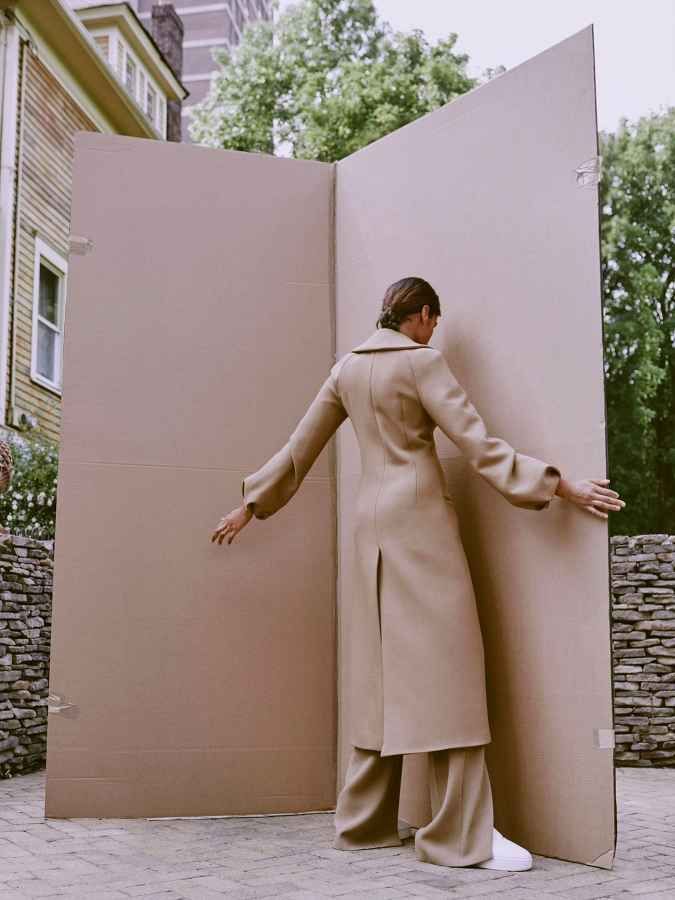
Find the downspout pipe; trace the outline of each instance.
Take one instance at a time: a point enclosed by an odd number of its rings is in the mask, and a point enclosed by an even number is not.
[[[0,11],[0,52],[2,56],[2,86],[0,96],[1,107],[0,114],[0,406],[1,414],[0,427],[7,428],[7,390],[10,365],[10,339],[9,328],[13,281],[13,250],[15,238],[15,219],[14,214],[16,182],[17,148],[17,129],[19,98],[19,51],[20,41],[19,30],[11,13]]]

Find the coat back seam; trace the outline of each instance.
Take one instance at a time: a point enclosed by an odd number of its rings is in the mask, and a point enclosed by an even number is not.
[[[383,486],[386,469],[386,455],[384,443],[381,432],[373,396],[373,372],[374,368],[375,354],[371,354],[371,360],[369,374],[369,395],[372,413],[382,452],[383,464],[374,505],[374,529],[378,548],[380,543],[377,525],[377,507],[380,494]]]
[[[404,398],[402,394],[400,397],[400,405],[401,423],[406,445],[406,448],[411,458],[415,474],[415,503],[417,506],[418,498],[418,471],[413,452],[412,454],[411,442],[406,423],[404,407]]]

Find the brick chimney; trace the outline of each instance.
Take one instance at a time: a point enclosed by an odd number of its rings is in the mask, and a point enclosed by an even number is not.
[[[182,76],[183,60],[183,41],[184,25],[171,2],[159,2],[152,6],[151,15],[150,32],[152,36],[176,77],[180,80]],[[167,101],[167,140],[171,141],[180,142],[182,133],[181,110],[183,104],[179,101]]]

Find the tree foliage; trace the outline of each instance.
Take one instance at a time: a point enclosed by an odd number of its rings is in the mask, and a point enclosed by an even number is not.
[[[611,482],[628,503],[624,511],[610,519],[614,533],[675,533],[675,108],[665,114],[645,116],[632,125],[623,119],[616,134],[602,135],[603,172],[600,184],[602,257],[609,461]]]
[[[213,52],[220,71],[213,77],[208,96],[193,107],[189,129],[192,140],[212,147],[273,153],[282,148],[292,157],[334,162],[473,88],[478,82],[464,73],[468,56],[455,53],[456,33],[431,45],[421,31],[395,32],[377,16],[373,0],[305,0],[289,7],[276,18],[275,24],[263,21],[248,25],[237,48]],[[492,69],[488,75],[501,73]]]

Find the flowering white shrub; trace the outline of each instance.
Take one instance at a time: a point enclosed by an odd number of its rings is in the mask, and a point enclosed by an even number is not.
[[[13,462],[13,472],[11,482],[7,490],[0,494],[0,528],[13,534],[47,540],[54,538],[58,465],[58,444],[43,434],[32,432],[28,434],[11,433],[3,435],[11,447]]]

